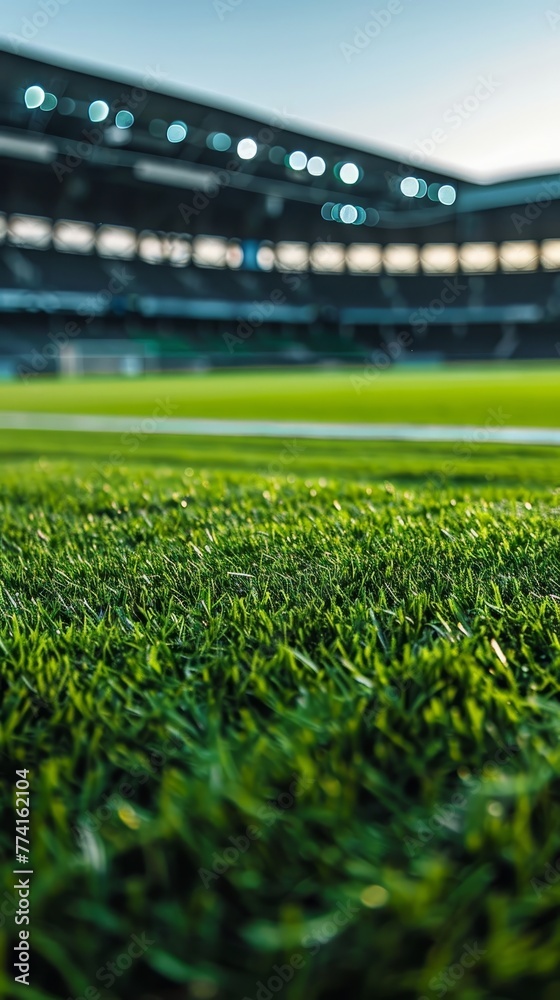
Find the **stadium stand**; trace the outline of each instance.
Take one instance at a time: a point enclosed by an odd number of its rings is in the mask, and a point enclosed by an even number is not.
[[[202,103],[171,89],[155,68],[140,80],[114,81],[97,74],[5,51],[0,56],[0,373],[99,369],[121,357],[124,370],[167,369],[216,364],[341,362],[367,359],[401,330],[410,334],[410,347],[400,355],[399,362],[428,358],[557,357],[560,301],[560,176],[524,178],[483,186],[300,130],[278,115],[261,122],[234,109]]]

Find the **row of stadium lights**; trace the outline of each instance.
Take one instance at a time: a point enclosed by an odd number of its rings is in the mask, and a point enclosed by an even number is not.
[[[383,247],[377,244],[357,243],[349,245],[334,243],[317,243],[311,246],[301,242],[260,243],[257,253],[257,265],[262,271],[281,270],[303,271],[311,265],[313,270],[325,273],[363,273],[415,274],[421,269],[426,274],[477,273],[492,273],[500,266],[503,271],[536,271],[540,264],[545,270],[560,270],[560,240],[548,239],[539,244],[533,241],[507,241],[498,246],[492,243],[436,244],[390,244]],[[240,268],[243,262],[243,248],[239,241],[219,237],[199,235],[192,239],[180,234],[138,233],[131,228],[61,220],[54,223],[45,218],[21,215],[0,216],[0,242],[6,238],[13,245],[25,248],[46,250],[52,245],[59,251],[77,254],[91,254],[95,249],[102,258],[132,259],[138,255],[144,262],[155,264],[166,263],[180,267],[185,266],[192,260],[199,266]]]
[[[318,177],[325,173],[327,165],[323,157],[315,155],[310,157],[300,149],[289,153],[281,147],[275,146],[270,149],[269,157],[273,163],[286,165],[296,172],[307,170],[311,176]],[[24,96],[25,105],[30,110],[54,111],[57,107],[62,115],[71,115],[75,110],[77,104],[69,98],[64,98],[59,101],[54,94],[45,92],[42,87],[35,85],[26,89]],[[177,120],[169,124],[160,119],[154,119],[149,126],[150,134],[155,138],[166,138],[172,144],[182,143],[187,137],[188,127],[185,122]],[[335,176],[345,184],[352,185],[358,182],[364,174],[361,168],[353,162],[341,162],[334,167]],[[231,148],[234,140],[225,132],[213,132],[208,136],[207,143],[208,147],[218,152],[228,152]],[[106,121],[110,112],[109,104],[102,100],[95,100],[89,105],[88,114],[90,121],[97,124]],[[256,141],[248,136],[239,140],[236,147],[237,154],[241,160],[251,160],[259,153]],[[133,113],[124,109],[117,112],[114,125],[119,129],[126,130],[134,125],[135,119]]]
[[[422,198],[427,195],[429,199],[447,206],[453,205],[457,196],[456,190],[453,185],[433,183],[429,185],[423,178],[418,178],[413,176],[409,176],[402,179],[400,185],[401,194],[409,198]]]
[[[269,152],[270,161],[278,165],[286,165],[296,172],[306,171],[313,177],[323,176],[327,168],[326,160],[317,155],[309,157],[301,149],[288,153],[281,146],[273,146]],[[423,198],[426,193],[431,200],[440,202],[445,205],[452,205],[456,198],[456,190],[450,185],[429,185],[422,178],[406,177],[401,181],[400,190],[407,197]],[[57,108],[62,115],[69,115],[75,111],[76,105],[70,98],[63,98],[59,101],[55,95],[44,91],[42,87],[35,85],[26,89],[24,96],[26,107],[30,110],[38,109],[50,112]],[[374,209],[365,210],[359,206],[326,204],[322,209],[323,218],[342,223],[375,225],[380,217]],[[150,134],[155,138],[166,138],[172,144],[182,143],[187,137],[188,129],[186,123],[177,120],[169,124],[160,119],[154,119],[149,126]],[[363,170],[354,162],[339,162],[334,168],[335,177],[348,186],[355,185],[363,178]],[[208,148],[224,153],[230,150],[233,142],[230,136],[223,132],[212,132],[207,139]],[[89,105],[88,114],[90,121],[95,124],[105,122],[111,110],[104,100],[96,100]],[[246,137],[238,141],[236,151],[241,160],[251,160],[258,154],[258,146],[254,139]],[[124,131],[132,127],[135,121],[134,115],[129,110],[121,109],[116,114],[114,123],[116,128]]]

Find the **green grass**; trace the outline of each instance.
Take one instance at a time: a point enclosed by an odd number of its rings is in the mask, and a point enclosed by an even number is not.
[[[337,371],[236,371],[176,376],[153,376],[128,380],[92,377],[65,381],[36,377],[24,383],[4,384],[0,390],[0,409],[41,412],[151,415],[161,399],[168,399],[174,408],[169,415],[194,417],[294,419],[359,422],[388,421],[485,425],[491,412],[503,413],[506,425],[558,426],[560,422],[560,401],[558,390],[560,362],[551,362],[546,365],[522,363],[502,365],[450,365],[439,368],[414,369],[398,367],[383,371],[370,364],[362,368]]]
[[[460,1000],[554,1000],[560,987],[560,877],[551,866],[560,858],[560,450],[473,445],[466,453],[451,446],[303,442],[301,451],[278,441],[225,442],[145,436],[128,449],[118,436],[18,432],[0,446],[0,656],[3,819],[0,920],[6,951],[0,995],[41,1000],[86,996],[88,1000],[269,1000],[266,983],[293,960],[292,975],[278,995],[289,1000],[456,998]],[[13,821],[10,792],[16,766],[32,769],[32,988],[14,989],[8,956],[12,941]],[[107,968],[144,932],[153,943],[108,987]],[[24,394],[50,388],[37,382],[1,408],[21,410]]]

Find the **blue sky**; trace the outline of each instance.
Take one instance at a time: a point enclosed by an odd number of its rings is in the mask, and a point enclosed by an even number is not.
[[[143,73],[156,66],[170,85],[174,83],[270,114],[279,111],[301,124],[312,124],[363,142],[483,180],[542,170],[560,170],[560,0],[369,0],[83,0],[5,0],[2,37],[33,35],[31,45],[49,54],[76,57],[94,65]]]

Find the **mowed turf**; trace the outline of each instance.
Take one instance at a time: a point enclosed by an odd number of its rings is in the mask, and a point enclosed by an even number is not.
[[[142,437],[129,450],[117,435],[18,434],[2,443],[0,570],[1,729],[4,813],[2,829],[3,927],[12,946],[13,825],[10,790],[16,766],[32,769],[33,988],[14,989],[8,949],[0,988],[7,997],[169,1000],[228,998],[318,1000],[454,996],[463,1000],[553,999],[560,988],[559,868],[560,848],[560,483],[558,449],[511,449],[475,443],[465,452],[453,447],[299,442],[215,442]]]
[[[150,376],[127,380],[95,377],[65,380],[34,377],[23,383],[4,384],[0,388],[0,409],[64,413],[162,415],[162,401],[171,406],[166,416],[358,422],[404,422],[484,425],[489,421],[492,426],[560,426],[560,360],[543,364],[529,363],[450,365],[433,368],[392,367],[385,371],[368,362],[362,368],[333,371],[310,370],[226,371],[173,376]]]

